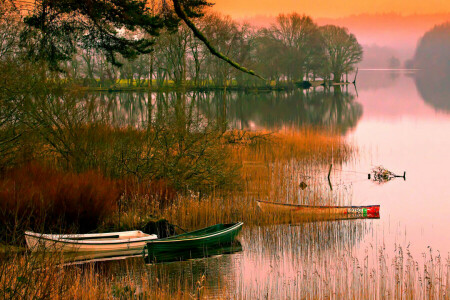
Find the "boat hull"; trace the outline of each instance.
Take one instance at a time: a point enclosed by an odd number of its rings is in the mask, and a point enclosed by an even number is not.
[[[299,215],[333,215],[348,216],[348,218],[366,217],[369,218],[379,218],[380,205],[362,206],[317,206],[303,205],[287,204],[272,202],[267,201],[257,200],[257,203],[261,210],[265,212],[290,214]]]
[[[239,223],[225,225],[231,225],[225,228],[222,228],[223,224],[219,224],[196,231],[168,238],[155,240],[148,242],[145,249],[146,261],[159,261],[158,257],[164,257],[169,253],[184,252],[189,251],[196,252],[203,251],[207,252],[210,249],[216,249],[222,246],[228,246],[232,244],[242,228],[243,223],[239,222]]]
[[[138,250],[142,250],[147,242],[158,237],[155,235],[148,235],[139,231],[131,231],[127,232],[122,232],[103,234],[71,235],[57,235],[43,234],[31,232],[26,232],[25,237],[28,248],[33,251],[51,251],[74,252],[92,252],[115,251]]]

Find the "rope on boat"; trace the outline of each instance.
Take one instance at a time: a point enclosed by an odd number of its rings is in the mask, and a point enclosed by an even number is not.
[[[170,224],[173,226],[178,228],[184,232],[185,233],[186,233],[188,232],[179,226],[175,224]]]

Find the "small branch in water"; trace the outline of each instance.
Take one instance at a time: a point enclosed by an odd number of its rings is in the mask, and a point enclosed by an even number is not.
[[[399,178],[404,178],[402,179],[406,180],[406,172],[405,170],[403,175],[394,175],[394,177]]]
[[[373,181],[375,181],[379,183],[384,183],[389,181],[393,179],[394,178],[404,178],[405,181],[406,179],[406,173],[405,171],[403,175],[398,175],[386,169],[381,166],[379,166],[372,169],[373,175]],[[370,174],[368,174],[368,178],[370,179],[371,178]]]

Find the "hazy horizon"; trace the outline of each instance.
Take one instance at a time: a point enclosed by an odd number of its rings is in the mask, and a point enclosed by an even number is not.
[[[403,63],[407,60],[413,57],[418,42],[425,32],[430,31],[434,26],[450,21],[450,12],[427,14],[411,14],[407,15],[394,12],[389,13],[368,13],[354,14],[333,18],[317,17],[310,15],[318,25],[322,25],[331,24],[346,27],[349,31],[355,35],[359,43],[363,45],[368,55],[363,62],[367,67],[375,67],[375,64],[380,67],[379,63],[367,62],[367,59],[372,59],[374,55],[368,52],[372,49],[383,50],[381,54],[383,60],[385,60],[385,56],[396,56]],[[253,26],[258,27],[270,26],[276,19],[277,13],[271,14],[256,14],[246,17],[238,17],[230,15],[233,19],[241,23],[246,22]],[[214,5],[213,10],[222,14],[226,14],[220,10]],[[291,11],[302,14],[302,11]]]
[[[235,18],[248,18],[257,15],[276,15],[280,13],[288,13],[294,11],[312,16],[316,18],[335,18],[368,13],[383,14],[396,13],[404,15],[423,14],[450,13],[450,1],[434,0],[425,1],[413,0],[384,0],[362,1],[347,0],[339,2],[339,5],[334,1],[326,0],[311,2],[306,1],[284,0],[275,1],[265,0],[249,0],[245,1],[231,0],[211,0],[214,4],[215,9]]]

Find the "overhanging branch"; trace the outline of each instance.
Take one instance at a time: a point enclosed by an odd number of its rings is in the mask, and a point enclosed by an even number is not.
[[[257,77],[263,80],[265,80],[264,78],[257,74],[253,71],[241,66],[237,63],[226,56],[217,50],[211,45],[209,41],[203,34],[189,18],[186,14],[179,1],[180,0],[173,0],[174,8],[177,16],[185,22],[187,26],[191,29],[195,36],[203,42],[211,53],[215,56],[225,61],[233,67],[241,71],[246,73]]]

